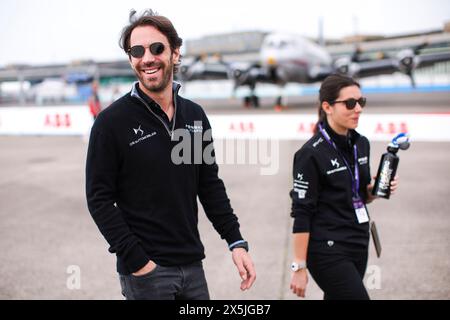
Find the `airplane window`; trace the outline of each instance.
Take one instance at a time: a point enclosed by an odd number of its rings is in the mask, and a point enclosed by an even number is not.
[[[283,48],[288,46],[291,44],[288,41],[284,40],[272,40],[268,42],[267,43],[267,47],[278,48]]]

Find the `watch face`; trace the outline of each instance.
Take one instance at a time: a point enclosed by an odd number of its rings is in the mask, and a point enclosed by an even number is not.
[[[291,265],[292,272],[293,271],[295,272],[301,269],[306,269],[306,262],[304,261],[299,262],[301,263],[293,262]]]

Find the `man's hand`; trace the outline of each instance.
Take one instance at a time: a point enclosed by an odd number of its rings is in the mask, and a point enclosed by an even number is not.
[[[250,288],[254,282],[256,278],[256,274],[254,266],[250,256],[244,248],[236,248],[232,250],[232,257],[233,261],[237,268],[242,279],[240,288],[242,291],[246,290]]]
[[[306,289],[308,281],[308,276],[307,271],[306,269],[302,269],[300,270],[292,273],[290,288],[293,292],[295,294],[300,297],[305,297]]]
[[[141,276],[151,272],[152,271],[156,268],[156,264],[151,260],[149,260],[149,262],[142,268],[137,271],[138,272],[132,273],[132,275],[137,276]]]

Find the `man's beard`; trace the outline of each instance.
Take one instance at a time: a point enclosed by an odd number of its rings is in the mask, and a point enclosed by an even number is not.
[[[136,75],[140,82],[144,87],[147,90],[151,92],[160,92],[164,90],[171,82],[171,77],[173,73],[173,66],[174,66],[172,61],[167,65],[162,62],[158,63],[153,63],[140,66],[139,70],[134,70]],[[159,82],[155,82],[155,80],[148,80],[142,72],[140,68],[147,68],[155,66],[160,67],[163,72],[161,80]]]

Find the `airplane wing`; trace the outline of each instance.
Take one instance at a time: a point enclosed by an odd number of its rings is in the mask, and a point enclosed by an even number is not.
[[[418,68],[423,67],[431,66],[437,63],[441,62],[450,61],[450,52],[444,52],[440,53],[436,53],[423,55],[418,56],[417,66]]]
[[[450,52],[434,53],[417,55],[412,49],[406,49],[401,51],[394,57],[390,57],[383,59],[357,62],[353,62],[350,56],[341,58],[334,63],[333,67],[323,70],[314,76],[312,80],[321,81],[328,75],[332,73],[339,73],[348,75],[352,77],[362,78],[380,75],[388,75],[396,72],[400,72],[412,77],[415,70],[421,68],[431,66],[440,62],[450,61]],[[277,74],[271,74],[269,69],[263,68],[257,63],[230,63],[221,61],[211,62],[206,62],[200,59],[196,59],[190,64],[186,64],[181,67],[179,77],[180,81],[230,79],[234,81],[236,87],[247,85],[253,87],[258,83],[280,83],[282,79],[277,79]]]
[[[357,78],[367,77],[385,74],[390,74],[398,71],[398,61],[394,59],[382,59],[384,60],[379,60],[360,62],[353,62],[348,66],[340,66],[335,70],[340,73],[349,75],[353,77],[359,77]]]
[[[353,62],[348,58],[346,57],[336,61],[335,66],[335,71],[339,73],[346,74],[353,77],[361,78],[379,75],[390,74],[397,72],[400,72],[410,77],[413,86],[415,86],[414,71],[421,68],[431,66],[437,63],[442,62],[450,61],[450,52],[446,52],[425,54],[417,54],[417,50],[409,49],[403,49],[396,56],[383,59],[359,62]]]
[[[247,86],[254,87],[257,82],[270,82],[270,77],[265,69],[261,68],[258,63],[244,62],[226,62],[222,60],[210,61],[206,61],[200,58],[195,58],[193,61],[184,63],[181,67],[178,75],[177,73],[177,79],[181,81],[204,80],[222,80],[229,79],[234,81],[234,87],[235,89],[240,86]]]
[[[198,56],[187,61],[183,61],[176,76],[177,80],[181,81],[204,80],[213,80],[228,79],[228,70],[227,66],[222,63],[212,63],[206,62],[204,57]]]

